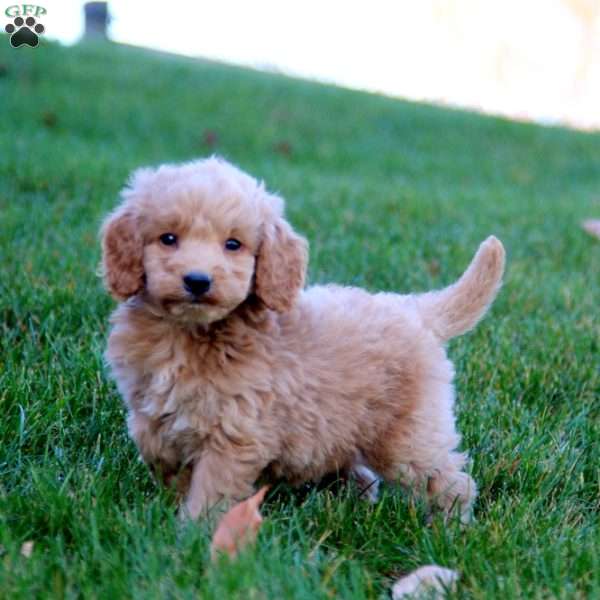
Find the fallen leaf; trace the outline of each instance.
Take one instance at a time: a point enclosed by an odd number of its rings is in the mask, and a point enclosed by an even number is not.
[[[600,219],[588,219],[582,223],[583,229],[595,237],[600,238]]]
[[[439,599],[444,598],[446,589],[453,589],[459,577],[458,573],[454,571],[434,565],[427,565],[416,570],[407,576],[400,579],[395,583],[392,589],[392,599],[397,600],[409,597],[417,598],[421,596],[429,598]]]
[[[56,126],[58,121],[58,118],[55,112],[51,111],[45,111],[42,115],[42,121],[45,126],[49,128],[52,128]]]
[[[219,139],[218,135],[216,131],[209,129],[205,129],[202,135],[202,141],[204,145],[208,148],[214,148],[217,144]]]
[[[23,543],[21,547],[20,552],[23,557],[27,558],[31,557],[33,551],[34,543],[34,542],[30,540]]]
[[[274,149],[276,153],[288,157],[292,156],[293,149],[291,143],[285,140],[283,140],[278,142],[274,145]]]
[[[427,263],[427,268],[428,270],[430,275],[435,277],[436,276],[440,274],[440,264],[438,260],[434,259],[433,259]]]
[[[265,485],[253,496],[231,508],[221,519],[217,527],[211,543],[211,554],[213,561],[222,553],[226,554],[233,559],[241,549],[254,541],[263,519],[258,510],[269,487]]]

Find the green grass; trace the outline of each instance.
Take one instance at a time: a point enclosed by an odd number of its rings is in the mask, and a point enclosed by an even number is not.
[[[457,598],[600,598],[600,379],[598,369],[600,278],[600,244],[580,231],[577,223],[586,216],[600,216],[600,136],[530,125],[378,97],[281,77],[122,47],[63,48],[52,45],[14,50],[0,37],[0,415],[0,598],[385,598],[395,576],[432,561],[462,572]],[[296,490],[280,485],[265,504],[266,523],[255,548],[234,565],[209,566],[207,532],[201,525],[179,526],[171,498],[156,488],[126,434],[122,403],[105,373],[102,356],[112,304],[94,273],[99,260],[98,227],[133,167],[192,158],[218,152],[258,176],[287,199],[289,218],[311,243],[310,281],[334,281],[385,290],[420,291],[450,283],[466,266],[479,242],[492,232],[502,239],[509,253],[506,283],[490,314],[474,333],[452,342],[449,352],[457,367],[459,427],[473,458],[472,472],[480,487],[475,523],[466,529],[436,519],[427,527],[422,506],[389,487],[378,505],[365,506],[350,487]],[[30,559],[19,554],[26,540],[36,542]]]

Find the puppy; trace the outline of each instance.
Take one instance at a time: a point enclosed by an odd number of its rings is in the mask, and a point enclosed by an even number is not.
[[[449,512],[455,505],[467,521],[477,486],[463,470],[467,455],[457,451],[459,440],[453,417],[453,371],[443,344],[475,326],[498,292],[504,267],[504,248],[494,236],[485,240],[463,277],[445,290],[413,295],[371,294],[356,288],[327,285],[303,289],[307,260],[307,244],[283,218],[283,201],[247,174],[218,158],[136,171],[122,194],[122,203],[106,220],[102,228],[103,270],[106,287],[120,303],[113,314],[106,358],[128,410],[128,429],[143,458],[167,483],[175,482],[184,499],[184,511],[195,519],[223,500],[236,501],[252,495],[258,477],[269,476],[300,483],[343,469],[362,476],[368,467],[387,481],[400,482],[426,495],[433,505]]]

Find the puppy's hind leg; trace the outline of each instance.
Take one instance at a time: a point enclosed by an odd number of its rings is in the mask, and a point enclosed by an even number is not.
[[[427,444],[418,445],[418,437],[408,441],[403,433],[399,437],[395,452],[390,452],[389,448],[375,450],[377,458],[373,457],[373,464],[380,472],[385,480],[401,484],[417,494],[425,497],[431,507],[441,509],[448,517],[457,510],[463,523],[468,523],[472,516],[472,505],[477,493],[476,485],[473,479],[462,470],[466,462],[466,455],[442,447],[434,448]],[[386,444],[392,443],[393,433]]]
[[[461,438],[455,430],[452,406],[453,390],[451,384],[438,380],[431,382],[424,391],[424,395],[411,413],[391,418],[388,427],[377,438],[365,454],[366,462],[387,481],[400,483],[412,489],[415,493],[424,495],[432,506],[442,509],[448,515],[458,509],[462,522],[470,521],[472,504],[476,496],[476,483],[463,469],[467,461],[467,455],[456,451]]]

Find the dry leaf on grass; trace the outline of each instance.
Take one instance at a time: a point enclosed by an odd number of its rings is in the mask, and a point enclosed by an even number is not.
[[[20,554],[24,557],[28,558],[31,557],[33,551],[34,543],[33,541],[27,541],[22,544],[20,551]]]
[[[595,237],[600,238],[600,219],[590,219],[583,222],[582,225],[583,229]]]
[[[439,599],[445,597],[445,590],[454,588],[459,576],[457,572],[434,565],[429,565],[417,569],[407,576],[400,579],[395,583],[392,589],[392,596],[393,600],[399,600],[405,598],[416,598],[423,597]]]
[[[269,487],[265,485],[253,496],[231,508],[221,519],[216,529],[211,545],[211,556],[214,561],[220,554],[226,554],[233,559],[244,546],[254,542],[263,519],[258,510]]]

